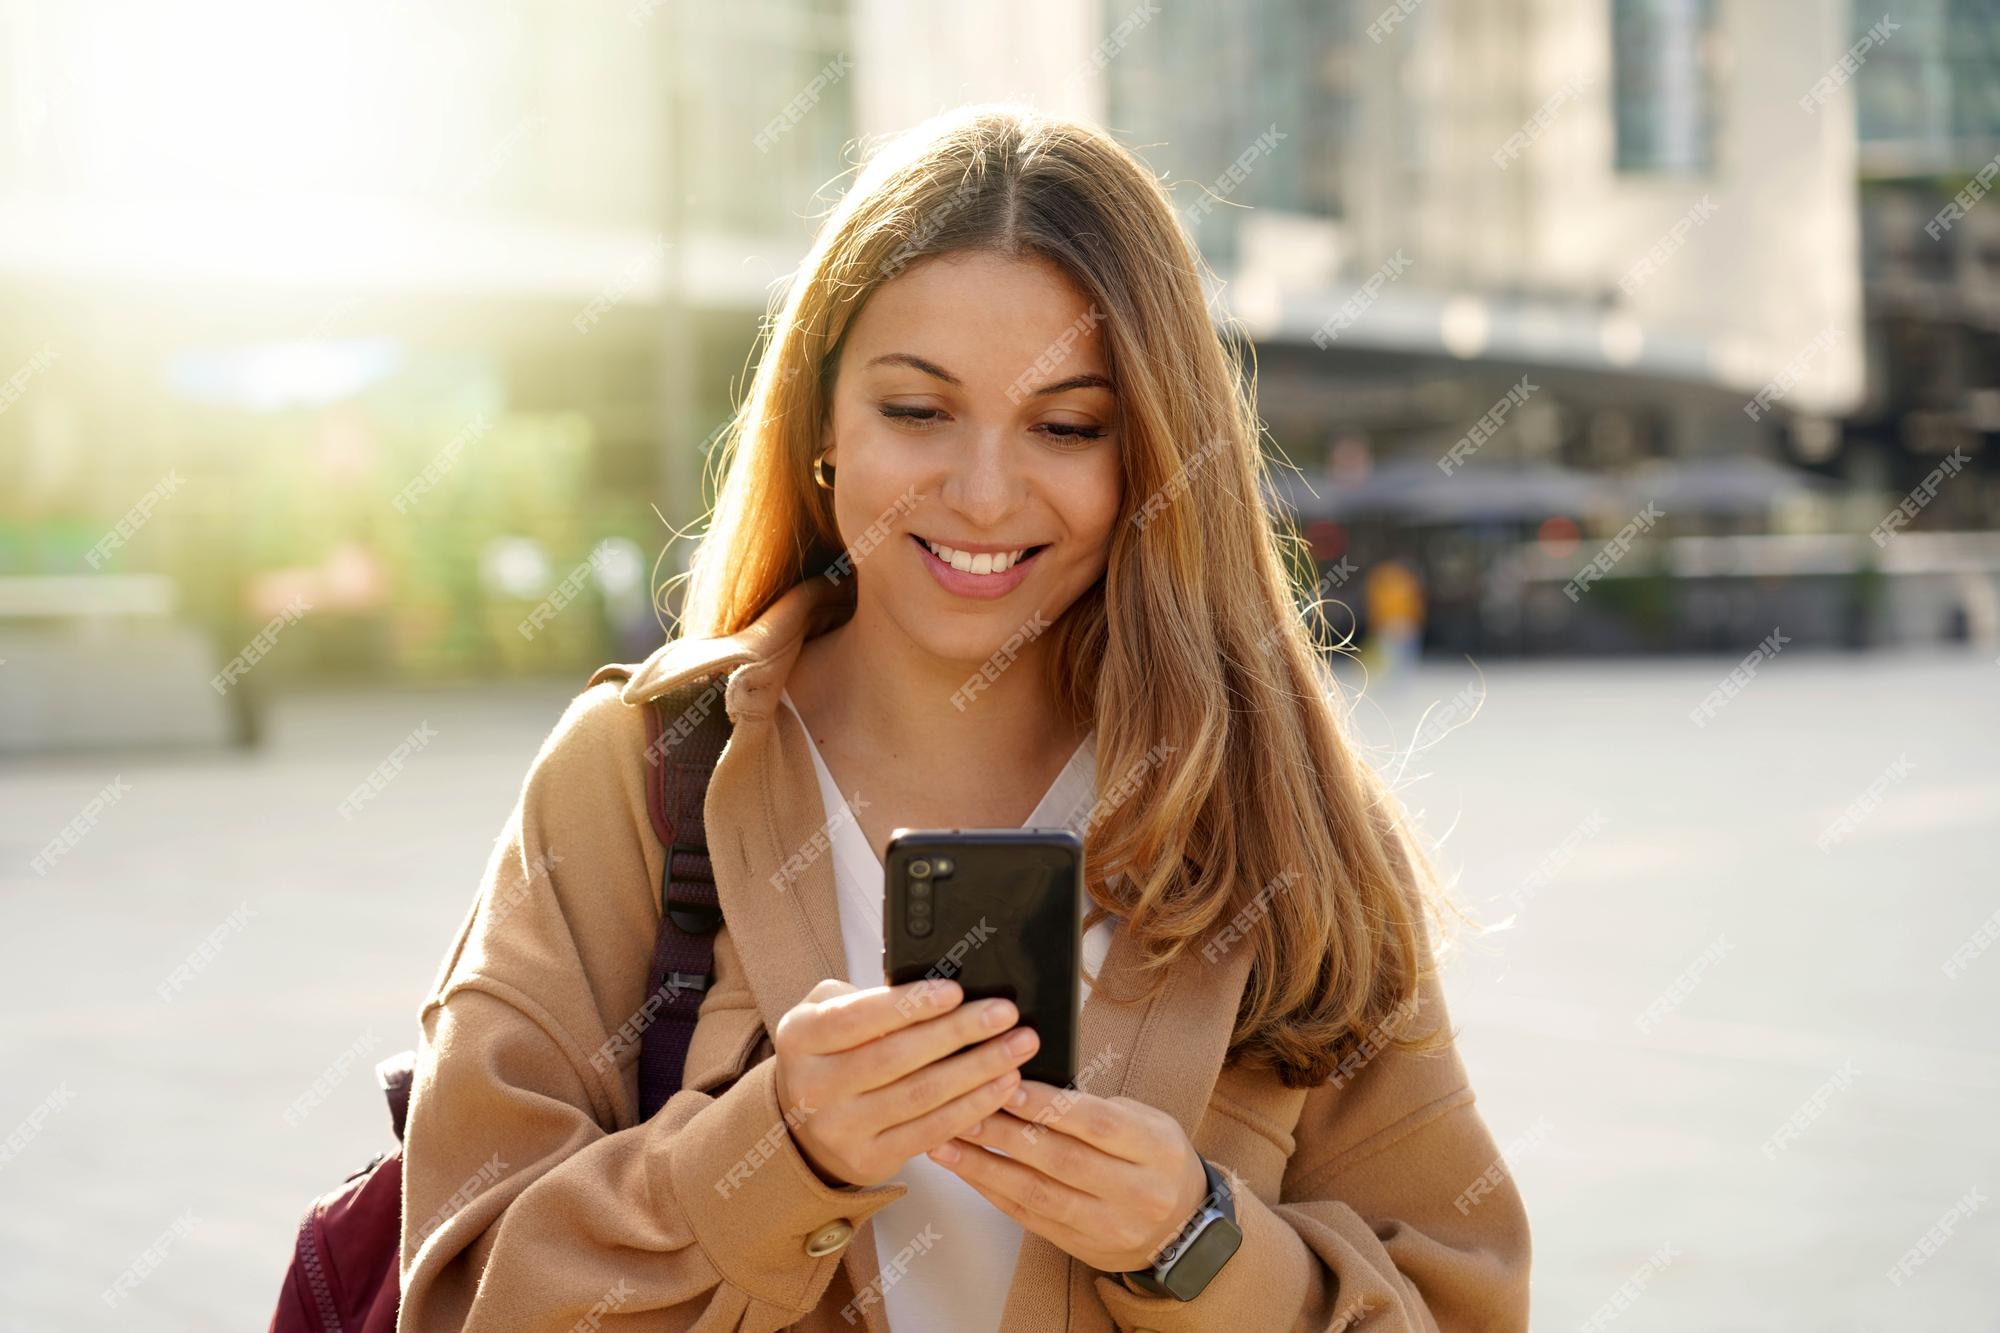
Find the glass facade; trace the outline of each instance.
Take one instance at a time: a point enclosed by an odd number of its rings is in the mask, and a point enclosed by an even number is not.
[[[855,137],[854,82],[856,74],[847,0],[770,0],[742,5],[683,3],[674,6],[679,16],[663,29],[660,39],[674,43],[668,68],[677,138],[670,151],[684,166],[678,172],[686,220],[700,227],[753,236],[803,231],[804,222],[787,229],[786,219],[805,219],[817,210],[813,200],[846,165],[845,150]]]
[[[1853,41],[1886,17],[1897,26],[1869,53],[1855,80],[1860,137],[1864,144],[1900,145],[1935,166],[1948,167],[1978,144],[1988,145],[1975,156],[1982,161],[2000,147],[2000,0],[1911,0],[1885,15],[1874,6],[1856,4],[1851,11]]]
[[[1614,0],[1612,15],[1613,94],[1616,166],[1620,172],[1703,174],[1713,170],[1716,133],[1716,21],[1714,0]]]
[[[1227,5],[1166,7],[1138,28],[1105,65],[1110,128],[1166,174],[1175,203],[1209,260],[1233,259],[1242,206],[1338,217],[1344,212],[1341,183],[1344,147],[1351,139],[1360,30],[1355,0],[1239,0]],[[1132,10],[1130,0],[1104,0],[1104,31],[1113,32]],[[1232,180],[1232,164],[1248,159]]]

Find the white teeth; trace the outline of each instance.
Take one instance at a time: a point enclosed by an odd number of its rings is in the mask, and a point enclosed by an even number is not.
[[[927,547],[942,561],[963,572],[981,575],[1003,573],[1022,558],[1025,548],[1010,552],[972,554],[925,540]]]

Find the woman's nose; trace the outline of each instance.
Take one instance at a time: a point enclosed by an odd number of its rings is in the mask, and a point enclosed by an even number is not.
[[[982,434],[970,443],[945,480],[943,495],[946,504],[983,529],[997,525],[1016,506],[1021,485],[1016,463],[1006,442],[992,432]]]

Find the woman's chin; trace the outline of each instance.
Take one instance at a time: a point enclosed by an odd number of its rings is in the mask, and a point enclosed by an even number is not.
[[[1049,625],[1032,607],[1019,613],[996,606],[952,606],[941,611],[931,604],[900,606],[888,618],[901,626],[916,652],[965,672],[968,677],[984,672],[988,679],[996,678]]]

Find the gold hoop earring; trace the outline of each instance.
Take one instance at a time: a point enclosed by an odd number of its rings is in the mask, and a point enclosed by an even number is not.
[[[812,467],[813,476],[817,484],[822,488],[831,492],[834,488],[833,472],[825,467],[825,459],[829,450],[822,450],[814,459]]]

